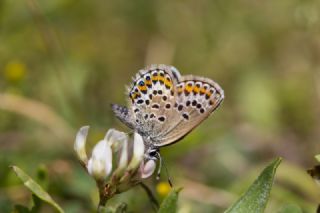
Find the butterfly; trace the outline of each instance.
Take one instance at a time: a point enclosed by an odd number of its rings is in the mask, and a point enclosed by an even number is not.
[[[145,159],[160,159],[159,148],[176,143],[188,134],[204,120],[214,111],[215,111],[224,99],[224,92],[220,86],[212,80],[207,78],[190,75],[182,76],[175,67],[161,64],[162,65],[151,65],[139,71],[133,79],[132,84],[127,88],[128,92],[128,107],[113,104],[112,109],[116,117],[130,128],[141,135],[144,141],[145,149]]]

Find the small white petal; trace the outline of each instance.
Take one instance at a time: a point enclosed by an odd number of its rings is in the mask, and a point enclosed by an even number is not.
[[[121,176],[128,164],[128,138],[127,134],[124,133],[114,129],[110,129],[106,134],[105,139],[109,145],[110,145],[114,153],[117,152],[118,152],[119,158],[118,165],[117,163],[117,168],[115,172],[116,175]]]
[[[117,174],[119,172],[120,174],[123,170],[124,171],[128,164],[128,143],[126,139],[125,141],[123,141],[120,152],[120,157],[117,170]]]
[[[144,144],[143,139],[140,134],[139,134],[135,132],[134,135],[134,139],[133,154],[132,158],[128,167],[128,169],[136,169],[140,164],[143,159],[144,155]]]
[[[141,178],[144,178],[142,179],[150,177],[154,172],[156,168],[156,162],[154,160],[150,160],[148,161],[144,164],[142,164],[141,173]]]
[[[122,145],[122,144],[124,141],[128,141],[128,137],[125,133],[114,129],[110,129],[106,134],[105,139],[110,145],[111,147],[114,151],[118,151]]]
[[[79,159],[82,163],[87,164],[88,159],[87,156],[85,148],[86,140],[88,134],[89,126],[85,126],[81,128],[80,129],[76,135],[76,139],[74,145],[74,149]]]
[[[139,134],[135,132],[134,137],[134,158],[141,159],[141,161],[144,155],[144,144],[143,139],[140,134]]]
[[[105,140],[102,140],[97,143],[93,149],[92,154],[92,156],[88,163],[87,170],[88,168],[88,173],[97,179],[105,179],[110,175],[112,168],[112,151],[109,145]]]

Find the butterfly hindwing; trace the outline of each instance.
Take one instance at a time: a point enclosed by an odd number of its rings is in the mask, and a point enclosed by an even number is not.
[[[175,124],[169,129],[164,134],[160,136],[162,140],[160,144],[154,144],[158,147],[168,145],[177,141],[189,133],[205,119],[219,106],[222,101],[224,97],[223,91],[220,86],[210,79],[189,75],[181,78],[176,87],[177,93],[176,104],[177,102],[177,107],[175,107],[175,111],[180,115],[179,119],[172,121]]]

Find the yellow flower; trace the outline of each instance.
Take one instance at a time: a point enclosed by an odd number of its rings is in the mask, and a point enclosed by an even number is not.
[[[15,82],[19,81],[24,78],[26,72],[26,68],[25,64],[20,61],[16,60],[12,60],[7,63],[4,70],[4,74],[5,78],[9,81],[13,81]]]
[[[171,189],[170,185],[166,182],[161,182],[157,185],[156,189],[159,195],[164,196],[165,196],[169,193]]]

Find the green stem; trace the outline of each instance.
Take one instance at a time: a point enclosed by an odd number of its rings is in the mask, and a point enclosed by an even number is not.
[[[99,202],[97,212],[102,212],[102,209],[105,207],[109,197],[108,196],[107,197],[108,193],[106,193],[106,187],[104,181],[97,181],[97,185],[99,190]]]
[[[152,205],[155,211],[156,212],[157,212],[159,208],[159,204],[156,198],[148,186],[141,182],[140,185],[143,188],[147,194],[150,200],[153,205]]]

